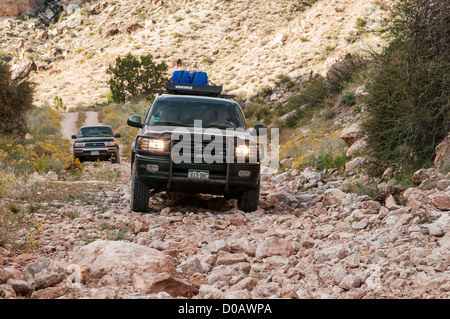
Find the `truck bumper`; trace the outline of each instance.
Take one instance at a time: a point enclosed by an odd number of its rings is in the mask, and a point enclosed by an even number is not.
[[[178,192],[189,192],[215,194],[220,194],[235,193],[252,188],[257,187],[260,176],[260,163],[216,163],[212,164],[200,163],[187,163],[175,164],[169,157],[135,154],[136,175],[143,182],[157,189]],[[207,179],[193,178],[189,176],[189,170],[207,171],[209,175]]]

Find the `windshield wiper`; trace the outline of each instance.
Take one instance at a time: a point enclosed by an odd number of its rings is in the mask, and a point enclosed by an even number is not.
[[[208,128],[217,128],[221,129],[234,128],[232,129],[236,128],[236,127],[229,125],[212,124],[211,124],[206,127]]]
[[[182,123],[175,122],[169,121],[160,121],[162,122],[157,122],[152,125],[162,125],[177,126],[190,127],[190,125]]]

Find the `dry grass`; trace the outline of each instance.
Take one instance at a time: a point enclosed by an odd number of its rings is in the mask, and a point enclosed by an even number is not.
[[[84,124],[87,116],[85,111],[79,111],[78,114],[78,116],[76,124],[77,132]]]

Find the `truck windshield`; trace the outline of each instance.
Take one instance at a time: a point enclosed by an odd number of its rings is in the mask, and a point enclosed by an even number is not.
[[[112,137],[113,135],[112,129],[109,127],[84,127],[80,129],[78,136],[81,137]]]
[[[183,100],[161,100],[156,102],[148,120],[148,125],[173,126],[179,126],[194,127],[194,120],[201,120],[202,127],[207,128],[217,128],[221,129],[234,128],[245,128],[244,120],[240,111],[236,105],[219,101],[209,101]]]

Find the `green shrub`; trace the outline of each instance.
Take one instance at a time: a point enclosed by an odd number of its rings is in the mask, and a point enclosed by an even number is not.
[[[366,20],[362,18],[360,18],[360,17],[356,19],[356,23],[355,21],[357,27],[361,28],[365,26],[366,24]]]
[[[271,87],[267,86],[263,87],[261,90],[261,94],[264,95],[271,95],[273,93],[273,89]]]
[[[346,193],[354,193],[360,196],[367,195],[371,197],[372,198],[376,197],[380,192],[378,188],[378,184],[375,182],[370,182],[366,184],[365,183],[361,183],[358,181],[354,181],[354,182],[347,184],[343,187],[342,191]]]
[[[291,79],[290,80],[289,76],[283,74],[279,74],[277,77],[279,81],[279,83],[286,83],[290,81]]]
[[[6,63],[10,62],[12,60],[12,56],[8,54],[3,51],[0,50],[0,61],[2,61]]]
[[[62,98],[55,96],[53,102],[53,106],[56,111],[61,112],[65,111],[66,109],[66,108],[63,103]]]
[[[289,128],[297,127],[306,119],[311,117],[311,113],[310,110],[320,105],[328,95],[328,92],[325,86],[323,77],[318,76],[309,81],[298,93],[290,95],[286,104],[277,108],[276,111],[279,116],[283,115],[295,110],[295,113],[284,122],[284,127]]]
[[[424,0],[406,0],[400,2],[393,13],[394,19],[390,28],[393,39],[388,47],[379,55],[374,54],[374,65],[370,70],[366,102],[366,116],[362,126],[367,138],[367,152],[374,159],[373,174],[381,174],[386,167],[393,166],[405,173],[416,170],[432,162],[435,154],[435,147],[447,134],[450,129],[449,77],[450,71],[450,43],[447,31],[442,28],[443,23],[448,25],[450,14],[442,2],[434,4]]]
[[[24,131],[26,124],[25,118],[27,111],[31,109],[33,98],[34,88],[34,84],[26,80],[23,80],[17,83],[11,78],[11,72],[8,65],[4,61],[0,60],[0,132],[9,133],[16,132],[22,134]]]
[[[351,79],[353,75],[359,71],[364,68],[367,62],[364,58],[357,56],[347,54],[345,58],[334,63],[329,69],[325,78],[325,86],[327,90],[331,93],[337,94],[341,92],[345,85],[347,81]]]
[[[330,120],[335,117],[337,113],[336,112],[333,108],[325,108],[321,113],[321,118],[326,121]]]
[[[356,97],[354,93],[352,92],[348,92],[344,94],[343,94],[340,99],[339,102],[341,104],[348,105],[346,106],[351,106],[355,105],[356,101]]]
[[[332,169],[332,168],[343,169],[347,160],[345,153],[338,154],[334,154],[330,152],[319,154],[318,154],[314,160],[313,165],[317,170]]]
[[[117,57],[114,66],[109,66],[106,73],[111,76],[108,82],[112,96],[113,101],[117,103],[123,103],[131,98],[153,99],[153,94],[152,89],[161,88],[167,79],[166,72],[168,67],[164,61],[156,65],[151,54],[149,54],[144,56],[136,57],[129,52],[124,58]]]
[[[273,114],[271,110],[270,105],[266,104],[254,103],[250,103],[245,107],[244,111],[245,117],[249,119],[253,119],[257,121],[265,120],[263,121],[268,122],[272,119],[273,115]]]

